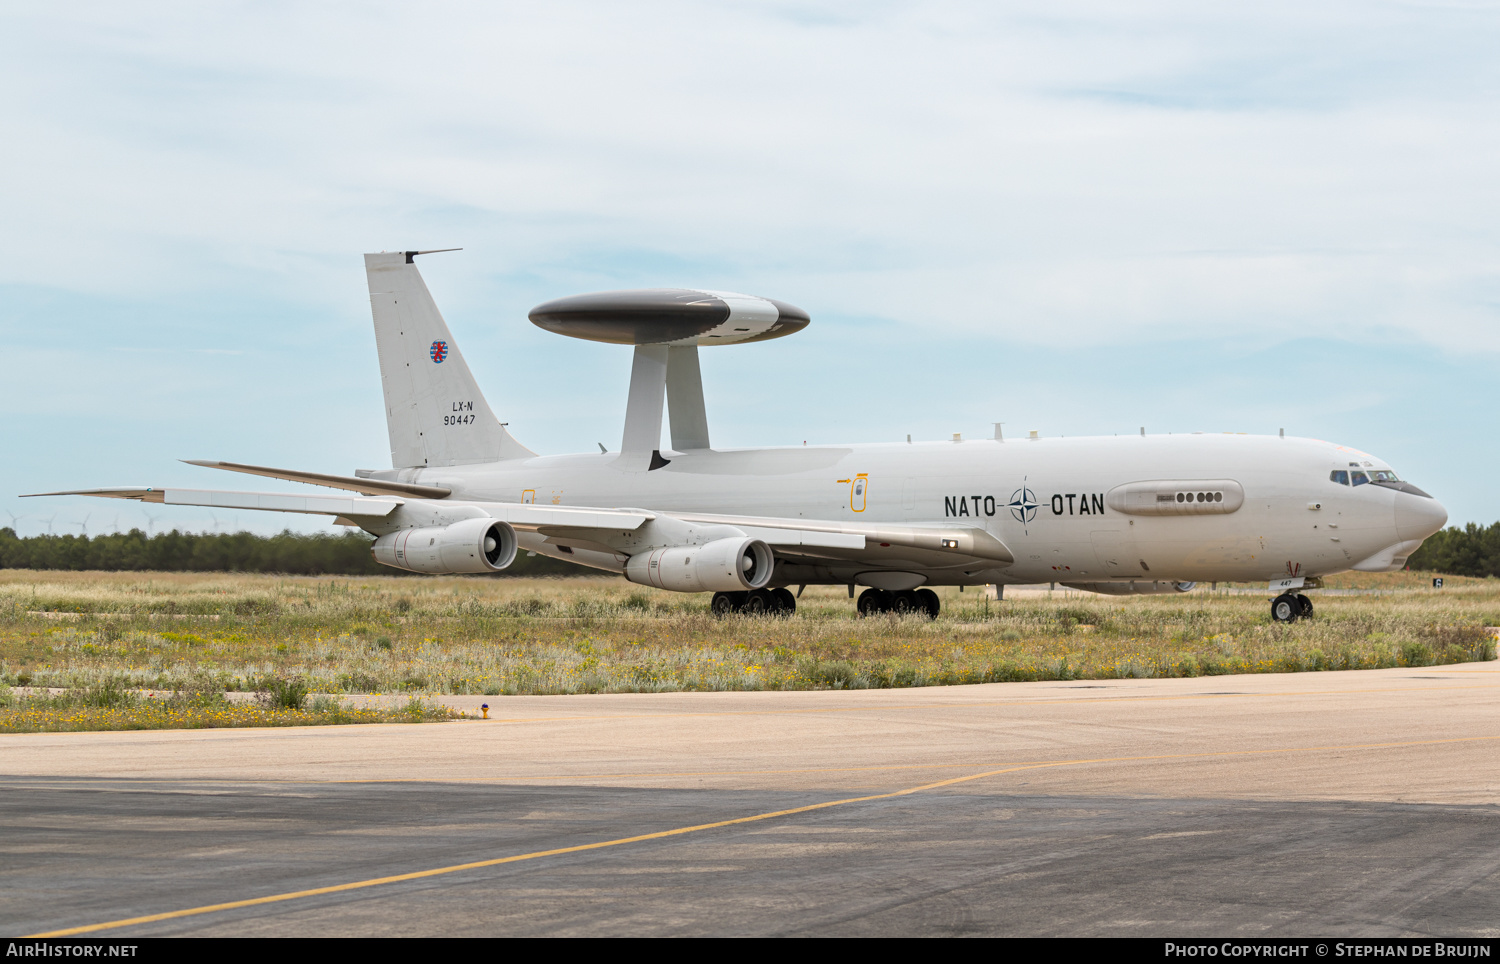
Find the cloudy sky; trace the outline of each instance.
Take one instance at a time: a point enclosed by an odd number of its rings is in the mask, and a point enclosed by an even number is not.
[[[19,492],[113,484],[239,485],[175,459],[216,458],[343,473],[389,460],[361,252],[463,246],[420,265],[496,412],[529,447],[548,454],[618,446],[630,350],[558,338],[528,324],[527,309],[551,297],[610,288],[680,285],[761,293],[805,307],[814,324],[795,338],[705,352],[703,366],[715,444],[745,446],[989,435],[991,421],[1048,435],[1233,431],[1329,438],[1376,453],[1447,504],[1454,522],[1498,520],[1495,377],[1500,355],[1500,7],[1492,3],[763,3],[5,4],[0,10],[0,365],[0,506],[24,533],[138,526],[275,530],[286,518],[161,508],[150,521],[134,503],[14,499]]]

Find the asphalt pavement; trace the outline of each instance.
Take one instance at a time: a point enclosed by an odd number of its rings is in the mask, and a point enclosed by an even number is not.
[[[69,932],[111,937],[155,935],[743,935],[1500,936],[1500,663],[1435,668],[1183,679],[1013,684],[881,691],[489,698],[492,720],[441,724],[0,736],[0,919],[8,936]]]

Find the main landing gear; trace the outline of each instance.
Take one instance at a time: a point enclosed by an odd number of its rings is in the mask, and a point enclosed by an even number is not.
[[[1271,602],[1272,619],[1277,622],[1288,623],[1304,618],[1311,618],[1314,613],[1314,608],[1310,599],[1304,595],[1288,592],[1277,597]]]
[[[717,616],[721,617],[732,614],[790,616],[796,612],[796,598],[787,588],[779,587],[774,589],[761,589],[745,592],[716,592],[712,598],[711,611]]]
[[[930,619],[936,618],[940,611],[940,601],[934,591],[924,588],[898,592],[869,588],[860,595],[857,601],[857,610],[860,617],[881,613],[893,613],[897,615],[923,615]]]

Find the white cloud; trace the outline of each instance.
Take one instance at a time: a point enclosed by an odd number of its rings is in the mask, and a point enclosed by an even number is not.
[[[1494,350],[1496,71],[1475,36],[1500,20],[1494,10],[1388,5],[1267,6],[1235,11],[1162,3],[1124,13],[1112,5],[563,5],[111,6],[10,17],[4,75],[9,142],[0,173],[19,189],[3,202],[7,280],[114,292],[224,286],[247,272],[295,297],[326,299],[337,261],[385,244],[462,244],[479,252],[468,270],[548,274],[586,250],[605,261],[652,251],[718,265],[760,291],[818,289],[852,311],[1017,336],[1052,325],[1083,326],[1094,339],[1232,332],[1250,323],[1269,338],[1307,330],[1356,339],[1372,327],[1448,346]]]
[[[522,315],[534,302],[584,289],[680,283],[752,291],[800,303],[839,334],[797,340],[798,392],[813,371],[843,373],[860,326],[880,322],[881,341],[1023,346],[1031,359],[1061,345],[1221,345],[1228,354],[1306,337],[1365,346],[1433,346],[1455,358],[1500,350],[1496,248],[1500,238],[1500,62],[1492,54],[1500,13],[1493,5],[1327,4],[719,4],[76,4],[0,14],[0,121],[7,138],[0,160],[0,283],[72,292],[69,311],[0,309],[15,414],[77,417],[121,397],[164,426],[181,410],[172,443],[197,456],[193,400],[217,385],[212,432],[267,461],[293,443],[314,458],[335,458],[319,441],[271,429],[323,391],[378,412],[358,253],[381,248],[465,246],[423,267],[471,354],[492,359],[514,404],[552,389],[535,364],[509,372],[517,345],[580,376],[566,398],[532,420],[571,417],[588,446],[622,390],[596,376],[615,362],[582,346],[528,342]],[[247,352],[244,356],[153,356],[113,365],[101,351],[138,345]],[[339,459],[378,446],[383,425],[338,421]],[[1117,374],[1102,370],[1065,393],[1074,413],[1112,405],[1091,391]],[[994,396],[974,399],[976,421],[1006,407]],[[1235,404],[1261,409],[1252,378]],[[337,364],[338,386],[313,384],[326,365]],[[298,403],[241,415],[286,393]],[[75,376],[68,395],[56,397],[59,371]]]

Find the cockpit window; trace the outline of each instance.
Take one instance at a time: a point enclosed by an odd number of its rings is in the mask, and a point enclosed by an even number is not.
[[[1352,485],[1357,486],[1365,484],[1370,481],[1366,474],[1361,471],[1352,472]]]
[[[1372,482],[1398,482],[1400,481],[1394,472],[1387,470],[1372,470],[1369,474]]]
[[[1349,473],[1344,470],[1333,470],[1330,475],[1330,480],[1336,483],[1344,485],[1349,485]]]

